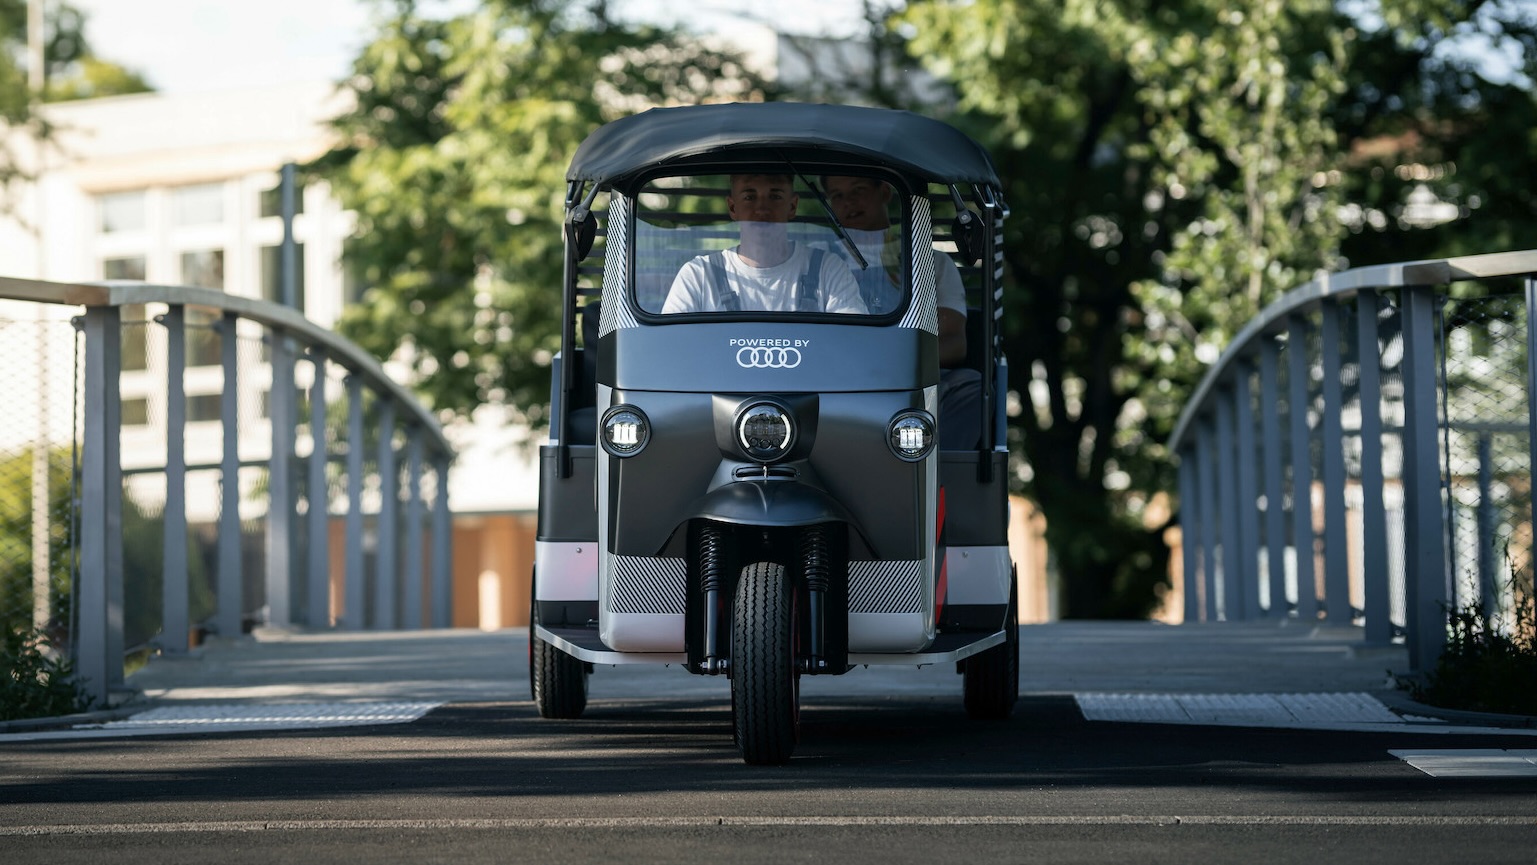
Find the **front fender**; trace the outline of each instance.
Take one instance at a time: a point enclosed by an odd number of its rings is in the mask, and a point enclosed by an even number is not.
[[[779,479],[735,481],[716,488],[694,503],[688,516],[732,524],[789,527],[835,522],[853,524],[853,519],[844,507],[822,490],[792,481]]]

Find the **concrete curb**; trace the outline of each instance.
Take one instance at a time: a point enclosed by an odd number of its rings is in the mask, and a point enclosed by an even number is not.
[[[1434,718],[1462,726],[1478,726],[1517,729],[1537,729],[1537,717],[1532,716],[1450,709],[1422,704],[1399,692],[1382,692],[1375,695],[1382,703],[1395,712]]]

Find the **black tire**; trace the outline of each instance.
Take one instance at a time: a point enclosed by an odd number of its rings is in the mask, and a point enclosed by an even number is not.
[[[584,662],[559,650],[535,635],[538,623],[537,592],[537,569],[531,575],[530,588],[528,661],[529,665],[529,681],[533,699],[542,718],[573,719],[581,716],[586,706],[589,668]]]
[[[965,710],[970,718],[981,720],[1001,720],[1009,717],[1018,698],[1019,690],[1019,629],[1017,607],[1017,586],[1012,586],[1005,620],[1006,639],[1003,644],[990,648],[965,660],[963,668],[963,689]]]
[[[731,638],[731,681],[735,737],[745,762],[762,766],[788,762],[797,741],[799,720],[798,681],[794,658],[793,595],[781,565],[759,562],[743,569],[735,594]]]
[[[534,701],[541,717],[555,719],[575,719],[581,716],[587,704],[588,673],[584,662],[562,651],[531,633],[531,676]]]

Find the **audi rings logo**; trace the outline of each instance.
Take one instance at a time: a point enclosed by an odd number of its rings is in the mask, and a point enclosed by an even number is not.
[[[799,366],[802,360],[800,349],[789,347],[743,347],[736,353],[736,361],[742,368],[783,369],[791,369]]]

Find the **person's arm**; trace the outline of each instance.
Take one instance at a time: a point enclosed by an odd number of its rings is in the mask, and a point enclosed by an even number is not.
[[[964,288],[959,271],[954,262],[948,255],[937,251],[934,255],[937,285],[939,362],[942,368],[952,368],[964,365],[967,355],[966,320],[966,302]]]
[[[846,314],[867,314],[868,310],[863,300],[857,283],[852,273],[842,260],[831,254],[823,257],[821,279],[822,290],[825,298],[824,309],[828,312]]]
[[[966,315],[948,307],[939,307],[938,312],[938,322],[939,332],[938,337],[939,363],[942,368],[952,368],[964,365],[967,356]]]
[[[676,276],[670,288],[661,310],[662,314],[673,314],[704,311],[711,309],[714,305],[703,301],[705,280],[703,257],[697,257],[684,264]]]

